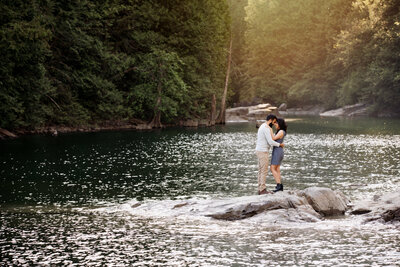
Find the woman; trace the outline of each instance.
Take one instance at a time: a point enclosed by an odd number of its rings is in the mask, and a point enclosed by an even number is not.
[[[274,192],[283,191],[283,186],[281,182],[281,179],[280,166],[284,156],[283,148],[281,147],[273,147],[272,155],[271,160],[271,164],[270,168],[275,180],[277,184],[276,188],[272,191]],[[273,140],[274,140],[279,143],[283,143],[284,137],[286,136],[287,126],[284,119],[280,118],[278,118],[275,124],[275,126],[277,130],[276,135],[272,135]]]

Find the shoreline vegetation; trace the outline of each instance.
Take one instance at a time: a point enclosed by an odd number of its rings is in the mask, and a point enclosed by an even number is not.
[[[338,109],[329,110],[320,106],[309,106],[302,108],[287,108],[287,104],[281,104],[279,108],[267,103],[250,106],[244,106],[226,109],[225,114],[225,123],[240,122],[248,122],[255,121],[257,126],[269,114],[273,114],[284,117],[312,116],[323,117],[370,117],[371,106],[361,103],[345,106]],[[159,127],[155,127],[145,121],[138,119],[132,119],[128,121],[109,121],[98,124],[92,124],[73,126],[52,125],[52,126],[38,127],[34,129],[19,129],[12,131],[0,128],[0,139],[10,139],[17,138],[21,136],[40,134],[56,136],[60,133],[89,132],[111,131],[122,130],[135,130],[142,131],[159,129],[171,127],[209,127],[219,124],[214,120],[199,119],[181,120],[175,123],[163,124]],[[381,117],[400,118],[399,114],[391,112],[379,113],[377,117]]]

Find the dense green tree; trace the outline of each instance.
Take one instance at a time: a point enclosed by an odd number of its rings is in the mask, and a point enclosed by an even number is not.
[[[367,2],[363,1],[354,1],[353,14],[353,19],[350,24],[342,33],[338,38],[337,57],[344,68],[345,75],[342,84],[338,91],[339,104],[349,104],[357,102],[373,103],[376,111],[391,110],[399,112],[400,92],[400,24],[399,20],[400,14],[400,2],[396,0],[384,1],[376,0]]]
[[[245,35],[248,48],[246,66],[248,78],[245,90],[247,98],[252,98],[256,97],[270,101],[276,104],[283,101],[289,101],[295,104],[310,104],[317,103],[324,99],[325,95],[332,93],[326,66],[330,51],[335,43],[334,37],[340,32],[341,27],[336,27],[339,23],[344,10],[349,6],[349,1],[339,0],[323,2],[314,0],[300,1],[280,1],[250,0],[247,9],[249,27]]]
[[[226,1],[170,1],[152,0],[148,1],[134,0],[58,1],[48,0],[18,1],[2,1],[0,5],[0,45],[3,62],[0,68],[0,127],[12,129],[19,128],[30,128],[49,125],[77,125],[100,124],[104,122],[137,119],[145,120],[154,126],[160,126],[162,122],[169,123],[180,119],[195,118],[208,118],[211,110],[211,100],[213,96],[221,97],[224,83],[229,32],[229,10]]]
[[[400,40],[399,29],[399,0],[384,1],[380,0],[367,1],[361,0],[348,1],[344,0],[321,1],[313,0],[296,1],[260,0],[250,0],[246,9],[247,17],[246,43],[247,47],[244,64],[247,75],[243,78],[244,85],[240,92],[242,100],[262,99],[277,104],[288,101],[291,106],[313,104],[323,105],[327,108],[360,102],[375,104],[376,110],[384,108],[399,112],[399,44]]]
[[[48,42],[52,37],[51,31],[45,27],[46,19],[46,14],[42,11],[42,7],[38,2],[22,1],[17,0],[15,1],[3,1],[0,5],[0,55],[1,59],[0,70],[0,126],[5,128],[26,127],[44,123],[46,117],[51,111],[50,107],[41,104],[44,103],[51,104],[50,97],[52,90],[49,79],[46,75],[45,63],[47,59],[51,54],[49,47]]]

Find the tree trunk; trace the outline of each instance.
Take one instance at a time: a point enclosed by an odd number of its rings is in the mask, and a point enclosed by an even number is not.
[[[155,128],[162,128],[161,119],[161,110],[160,112],[159,107],[161,103],[161,96],[160,93],[157,99],[156,104],[156,105],[154,109],[154,115],[152,120],[149,125],[150,127]]]
[[[232,47],[232,33],[230,39],[230,44],[228,58],[228,65],[226,74],[225,85],[223,95],[221,101],[221,109],[218,118],[216,119],[216,123],[219,124],[225,124],[225,116],[226,102],[226,98],[229,80],[230,70],[231,65]]]
[[[216,114],[216,98],[215,94],[212,95],[211,108],[210,123],[211,125],[215,124]]]

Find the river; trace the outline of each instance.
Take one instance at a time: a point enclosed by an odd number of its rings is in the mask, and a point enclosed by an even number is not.
[[[202,202],[257,194],[257,164],[254,150],[257,130],[254,123],[232,123],[208,128],[173,128],[151,131],[126,131],[62,134],[56,137],[46,136],[25,136],[17,139],[0,141],[0,265],[27,265],[150,266],[367,266],[375,265],[398,266],[400,259],[400,229],[397,224],[363,223],[359,217],[352,215],[327,219],[320,222],[267,223],[257,216],[239,221],[220,221],[208,217],[172,212],[174,206],[185,201]],[[400,189],[400,119],[350,119],[309,117],[288,119],[288,134],[285,140],[285,157],[281,168],[285,190],[303,189],[313,186],[322,186],[341,191],[354,202]],[[271,174],[267,181],[268,189],[275,187]]]

